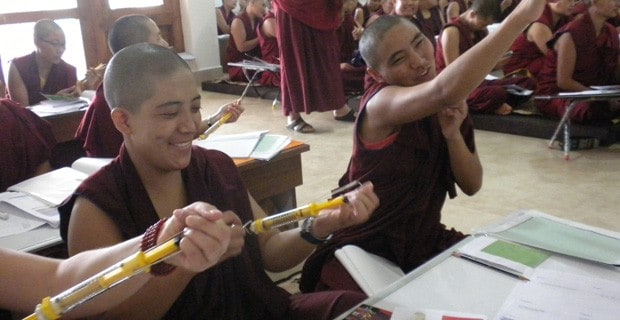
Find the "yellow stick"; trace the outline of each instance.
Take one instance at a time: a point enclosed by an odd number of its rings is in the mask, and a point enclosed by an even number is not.
[[[260,219],[246,223],[244,226],[245,231],[252,234],[258,234],[266,232],[272,229],[310,217],[318,215],[319,212],[324,209],[337,207],[347,202],[347,198],[345,196],[341,196],[318,204],[313,203],[287,211]]]
[[[171,256],[179,251],[179,243],[182,238],[182,234],[168,241],[145,252],[140,251],[98,274],[63,292],[52,298],[47,297],[42,300],[42,303],[37,306],[35,312],[24,319],[31,320],[52,320],[59,319],[61,315],[86,302],[109,289],[138,274],[150,271],[151,266]]]

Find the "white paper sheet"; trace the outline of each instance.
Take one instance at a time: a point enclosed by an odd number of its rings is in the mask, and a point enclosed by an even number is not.
[[[620,286],[615,282],[606,279],[583,276],[564,272],[537,268],[530,282],[519,282],[507,299],[495,318],[497,320],[546,320],[550,319],[577,320],[616,320],[620,314]]]

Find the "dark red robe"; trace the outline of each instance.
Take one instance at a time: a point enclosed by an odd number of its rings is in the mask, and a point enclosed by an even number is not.
[[[244,249],[240,255],[220,263],[194,277],[166,314],[165,319],[331,319],[365,298],[356,293],[332,292],[308,295],[291,295],[273,283],[264,270],[257,238],[247,235]],[[66,239],[71,211],[77,196],[86,198],[105,211],[116,224],[125,240],[141,234],[159,218],[134,165],[124,147],[122,146],[119,157],[83,182],[72,197],[60,207],[61,217],[61,236]],[[243,222],[252,220],[252,212],[246,189],[232,160],[222,152],[194,147],[189,166],[181,172],[186,187],[188,202],[205,201],[223,210],[233,210]]]
[[[523,88],[533,90],[536,85],[534,80],[530,78],[522,76],[515,76],[496,80],[485,80],[475,89],[471,93],[466,101],[469,107],[470,112],[481,113],[492,113],[504,104],[509,102],[510,95],[504,86],[511,85],[517,85]],[[456,27],[459,31],[459,52],[461,55],[483,39],[489,33],[485,30],[477,31],[472,31],[465,23],[462,18],[458,17],[445,25],[444,30],[449,27]],[[438,41],[436,46],[435,59],[437,73],[440,73],[446,66],[443,56],[443,50],[441,41]],[[512,107],[517,107],[513,104]]]
[[[340,54],[339,59],[340,63],[348,63],[351,69],[346,69],[340,68],[343,81],[343,87],[346,92],[359,92],[363,91],[364,77],[366,70],[366,66],[361,66],[355,67],[351,65],[351,61],[358,47],[358,41],[354,39],[352,33],[356,25],[353,15],[347,12],[344,17],[342,24],[336,31],[338,37],[340,48]]]
[[[535,43],[527,39],[527,33],[532,24],[530,24],[516,39],[510,50],[514,53],[503,67],[504,74],[508,74],[516,71],[522,69],[528,70],[530,74],[536,77],[542,68],[544,62],[545,56],[539,49]],[[551,30],[552,34],[569,21],[569,17],[562,17],[553,25],[552,11],[548,4],[544,10],[542,15],[536,22],[546,26]]]
[[[340,181],[340,186],[355,180],[362,182],[371,181],[380,200],[379,206],[372,215],[367,223],[344,229],[335,233],[330,241],[320,246],[305,262],[300,287],[305,292],[332,289],[360,290],[346,271],[334,256],[334,251],[347,244],[357,245],[367,251],[386,258],[396,263],[405,273],[410,271],[463,238],[463,234],[453,229],[448,230],[441,222],[441,209],[448,194],[451,198],[456,196],[454,179],[450,166],[448,150],[436,115],[402,125],[393,141],[378,149],[369,149],[362,142],[359,135],[361,120],[367,116],[365,110],[367,102],[388,84],[378,83],[367,90],[362,98],[355,132],[353,151],[347,171]],[[475,151],[472,119],[468,116],[460,127],[469,150]]]
[[[274,0],[280,47],[281,71],[281,94],[283,111],[285,115],[289,115],[292,111],[299,113],[321,112],[338,109],[344,106],[345,98],[341,75],[339,71],[339,49],[337,36],[335,31],[341,23],[342,0]]]
[[[232,11],[229,12],[227,16],[223,5],[215,9],[220,11],[226,22],[229,26],[231,25],[233,20],[236,16],[234,12]],[[218,35],[228,34],[221,30],[219,26],[217,28]]]
[[[554,44],[562,34],[569,32],[574,42],[577,54],[572,78],[585,86],[618,84],[618,79],[614,79],[619,51],[619,44],[618,33],[614,26],[608,23],[604,24],[598,38],[595,31],[594,26],[589,14],[585,13],[556,32],[553,38],[547,43],[550,49],[545,58],[545,63],[539,75],[536,95],[553,95],[563,91],[557,85],[557,51],[553,50]],[[620,115],[619,111],[613,112],[608,101],[579,102],[571,114],[571,120],[580,123],[605,123],[611,119]],[[561,99],[554,99],[550,100],[536,100],[536,106],[544,115],[554,118],[562,117],[570,101]]]
[[[76,139],[83,141],[83,146],[87,156],[92,157],[114,158],[118,155],[120,147],[123,142],[123,136],[116,128],[113,123],[110,113],[111,111],[105,99],[104,94],[103,83],[96,90],[95,97],[83,117],[75,135]]]
[[[49,160],[50,154],[52,149],[56,143],[50,124],[38,116],[28,109],[8,99],[0,99],[0,151],[0,192],[4,192],[10,186],[34,176],[38,167],[44,162]]]
[[[430,40],[434,47],[436,47],[436,38],[440,33],[443,27],[443,22],[441,18],[440,11],[439,7],[434,7],[429,9],[431,16],[425,19],[421,11],[418,11],[415,18],[418,23],[416,24],[420,27],[420,31]]]
[[[227,56],[227,62],[240,62],[244,60],[250,60],[251,58],[247,57],[246,54],[251,56],[260,58],[260,48],[258,44],[252,49],[243,53],[238,49],[234,40],[234,36],[231,33],[226,52]],[[254,28],[250,18],[246,11],[234,18],[240,20],[244,25],[246,37],[246,41],[258,38],[255,26],[259,26],[262,20],[257,19]],[[229,79],[233,81],[243,81],[247,82],[248,80],[244,74],[242,68],[233,66],[228,66]],[[248,73],[250,76],[254,73],[248,69]]]
[[[55,94],[59,91],[70,87],[76,85],[77,81],[77,77],[76,68],[62,60],[57,64],[53,65],[51,69],[46,82],[43,88],[41,88],[38,66],[36,62],[36,53],[34,52],[28,55],[13,59],[12,62],[16,67],[28,92],[29,105],[34,105],[45,99],[40,93],[51,94]]]
[[[263,18],[262,22],[257,28],[257,34],[259,41],[260,53],[261,59],[267,62],[280,65],[279,56],[279,47],[277,38],[266,35],[262,30],[262,24],[269,19],[275,19],[275,14],[272,12],[268,12]],[[260,82],[263,85],[276,87],[280,87],[280,72],[263,71],[261,75]]]

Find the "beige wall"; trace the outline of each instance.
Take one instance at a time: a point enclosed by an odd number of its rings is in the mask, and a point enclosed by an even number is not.
[[[194,60],[190,63],[199,81],[214,79],[221,77],[222,73],[219,56],[219,50],[215,17],[215,0],[181,0],[180,2],[185,49],[187,54],[193,56]]]

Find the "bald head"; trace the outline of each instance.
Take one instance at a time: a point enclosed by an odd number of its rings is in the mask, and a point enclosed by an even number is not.
[[[47,39],[51,35],[55,33],[64,33],[62,29],[54,20],[48,19],[44,19],[37,21],[34,27],[34,39]]]
[[[142,15],[127,15],[116,20],[108,35],[108,44],[111,51],[115,53],[124,48],[131,45],[144,42],[149,42],[152,32],[151,26],[156,24],[149,17]]]
[[[359,42],[359,47],[360,53],[368,66],[372,68],[377,69],[381,61],[378,55],[378,51],[385,36],[391,29],[400,24],[406,24],[410,25],[414,28],[417,28],[412,22],[400,16],[394,15],[383,15],[364,30]]]
[[[143,103],[155,94],[155,87],[157,82],[179,72],[187,72],[191,75],[191,69],[181,57],[170,49],[157,45],[146,43],[139,43],[127,47],[117,52],[109,62],[107,66],[104,78],[104,92],[106,100],[110,108],[123,108],[135,113]]]

